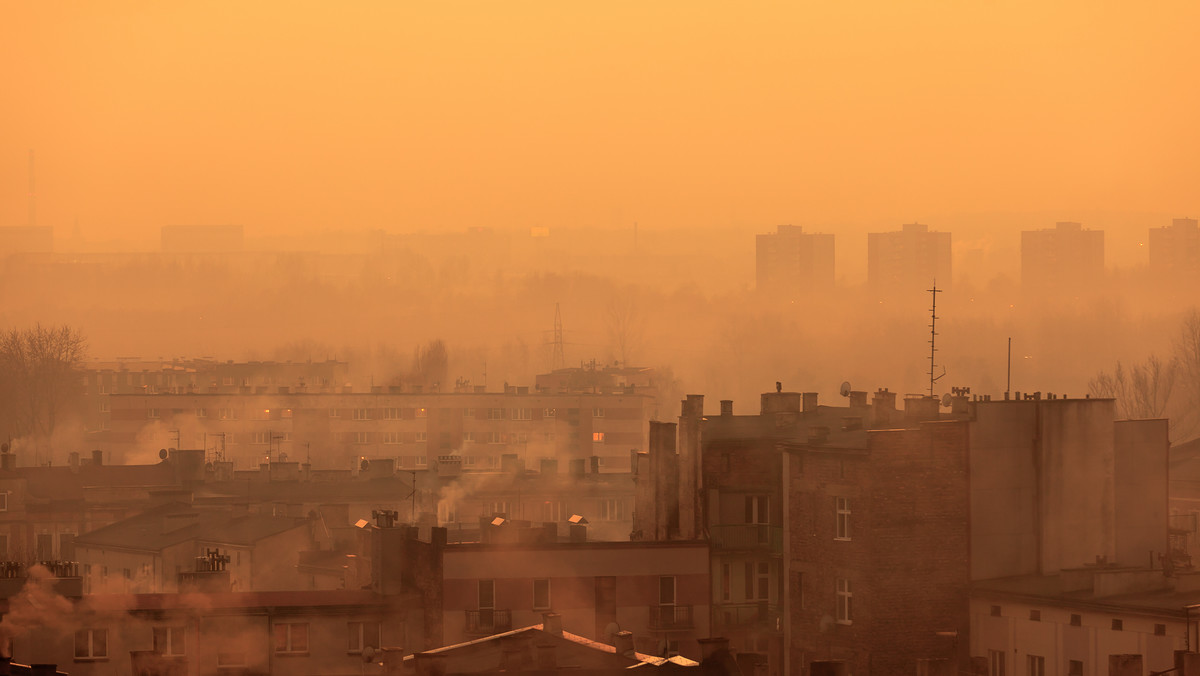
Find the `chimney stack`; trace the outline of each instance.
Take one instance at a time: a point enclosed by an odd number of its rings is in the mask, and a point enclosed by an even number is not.
[[[629,657],[634,657],[634,642],[632,632],[626,631],[619,631],[614,636],[614,645],[617,654]]]
[[[720,415],[723,417],[733,416],[733,400],[720,400]]]
[[[549,612],[542,613],[543,621],[543,631],[558,636],[562,636],[563,631],[562,626],[561,615],[557,613]]]

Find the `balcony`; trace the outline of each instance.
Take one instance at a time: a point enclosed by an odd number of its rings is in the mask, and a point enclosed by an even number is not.
[[[775,554],[782,554],[782,548],[783,540],[781,527],[762,524],[733,524],[729,525],[718,525],[710,527],[710,533],[712,545],[715,549],[731,551],[768,551]]]
[[[649,609],[649,626],[650,630],[665,631],[688,630],[694,629],[693,606],[689,605],[651,605]]]
[[[510,610],[482,609],[480,610],[466,610],[466,626],[465,633],[472,636],[487,636],[512,630]]]
[[[713,636],[725,629],[752,628],[765,629],[769,631],[779,631],[782,627],[780,607],[765,601],[714,605],[714,617]]]

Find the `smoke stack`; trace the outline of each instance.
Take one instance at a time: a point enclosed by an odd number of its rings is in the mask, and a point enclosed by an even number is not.
[[[92,464],[98,466],[103,465],[103,450],[92,450]]]
[[[802,393],[802,412],[815,412],[818,407],[818,393],[812,392]]]
[[[733,416],[733,400],[720,400],[720,415],[724,417]]]

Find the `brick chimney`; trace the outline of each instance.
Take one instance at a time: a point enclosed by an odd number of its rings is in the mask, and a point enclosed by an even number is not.
[[[549,612],[542,613],[543,621],[543,631],[558,636],[562,636],[563,632],[562,626],[561,615],[557,613]]]
[[[617,654],[629,657],[634,657],[634,641],[632,632],[626,631],[619,631],[614,636],[614,645]]]

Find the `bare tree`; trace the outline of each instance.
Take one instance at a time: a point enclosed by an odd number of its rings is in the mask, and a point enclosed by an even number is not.
[[[1180,386],[1177,405],[1173,406],[1178,422],[1179,440],[1194,437],[1200,422],[1200,354],[1200,310],[1193,309],[1185,315],[1174,345],[1174,359],[1177,364]]]
[[[79,330],[66,325],[46,327],[39,324],[26,330],[14,329],[0,334],[0,377],[3,381],[9,430],[16,436],[49,436],[63,411],[74,402],[80,390],[81,365],[86,353],[86,341]]]
[[[414,352],[412,369],[408,379],[412,383],[431,388],[440,387],[441,383],[445,382],[448,374],[448,352],[443,340],[437,339],[430,342],[424,347],[418,346]]]
[[[644,337],[645,319],[632,295],[613,299],[609,304],[606,313],[606,324],[613,356],[624,366],[628,365],[640,348]]]
[[[1165,362],[1153,354],[1144,363],[1136,364],[1127,372],[1119,361],[1112,374],[1101,372],[1089,382],[1089,388],[1093,396],[1112,398],[1116,400],[1118,413],[1122,418],[1136,419],[1159,418],[1167,414],[1178,371],[1178,363],[1175,359]]]

